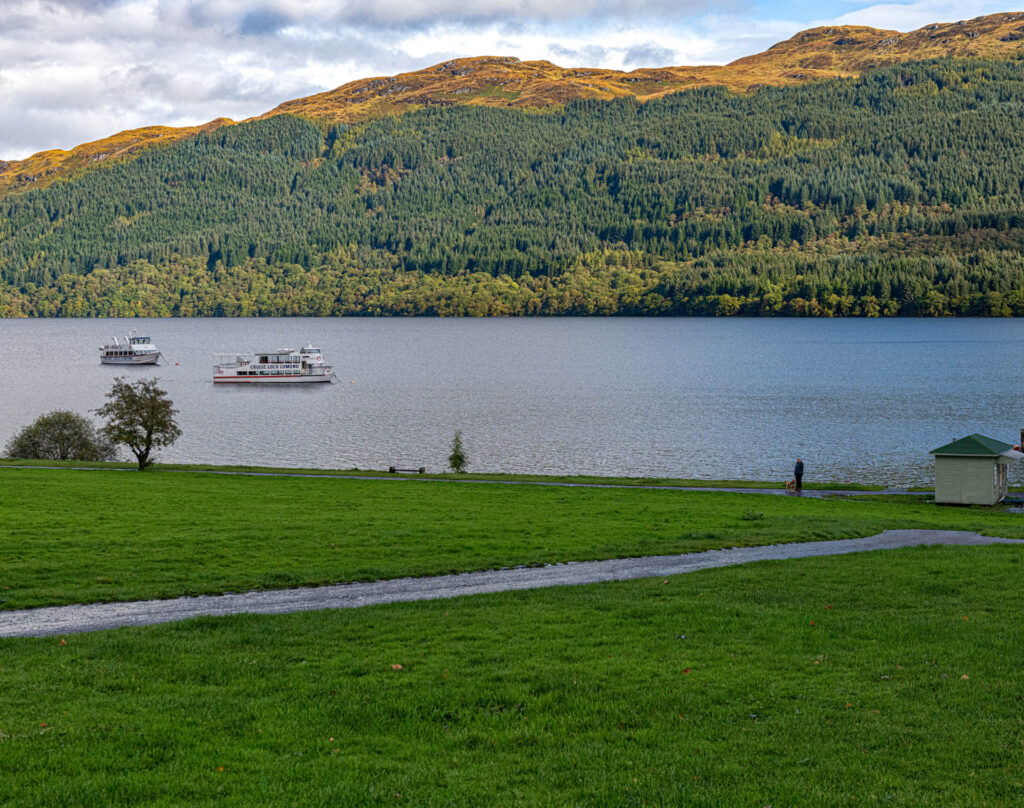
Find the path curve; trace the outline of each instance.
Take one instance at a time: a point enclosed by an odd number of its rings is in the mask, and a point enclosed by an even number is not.
[[[965,531],[893,530],[865,538],[724,549],[678,555],[577,562],[419,578],[405,578],[309,588],[130,602],[63,606],[0,612],[0,637],[33,637],[78,633],[170,622],[201,616],[219,616],[243,613],[275,614],[315,610],[348,608],[397,602],[451,598],[467,595],[667,576],[758,561],[837,555],[873,550],[940,544],[955,545],[1024,544],[1024,540],[989,537]]]

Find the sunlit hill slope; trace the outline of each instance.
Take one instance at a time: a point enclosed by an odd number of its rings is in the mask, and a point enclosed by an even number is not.
[[[432,105],[473,105],[546,108],[582,98],[610,99],[627,95],[646,100],[693,87],[719,85],[741,93],[767,85],[785,85],[855,74],[876,66],[943,56],[1009,57],[1024,52],[1024,12],[994,14],[966,21],[929,25],[909,33],[858,26],[824,27],[807,30],[762,52],[722,66],[644,68],[628,72],[594,68],[564,68],[545,61],[523,61],[510,57],[483,57],[456,59],[426,69],[392,76],[357,80],[330,91],[283,103],[260,118],[285,114],[350,123]],[[70,149],[44,151],[20,161],[0,162],[0,195],[40,187],[112,159],[130,157],[151,146],[172,143],[234,122],[221,117],[202,126],[177,128],[156,126],[127,131]]]

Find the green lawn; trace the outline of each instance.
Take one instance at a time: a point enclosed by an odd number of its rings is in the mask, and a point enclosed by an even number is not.
[[[0,640],[0,804],[15,806],[193,805],[630,806],[1018,806],[1024,799],[1023,548],[995,546],[979,548],[927,548],[750,565],[654,580],[283,616],[246,616],[34,640]]]
[[[476,485],[169,473],[165,474],[0,468],[0,609],[67,603],[148,598],[434,574],[526,564],[695,551],[727,546],[864,536],[889,528],[927,527],[971,530],[1008,537],[1024,537],[1024,518],[997,510],[939,508],[915,496],[856,501],[635,489],[595,489],[521,485]]]
[[[335,469],[230,465],[158,463],[147,469],[147,473],[194,471],[225,472],[255,474],[279,474],[335,476],[427,479],[438,480],[462,480],[583,484],[674,487],[726,487],[780,489],[785,486],[785,481],[715,480],[679,478],[637,477],[612,477],[588,475],[539,475],[484,473],[401,473],[391,474],[385,470]],[[113,468],[137,470],[137,463],[119,462],[14,460],[0,458],[0,467],[6,466],[48,468],[52,467],[109,469]],[[881,491],[884,486],[807,481],[804,486],[808,490],[852,490]]]

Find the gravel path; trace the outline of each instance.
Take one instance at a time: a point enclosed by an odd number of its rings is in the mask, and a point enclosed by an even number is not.
[[[244,613],[273,614],[326,609],[348,608],[396,602],[450,598],[466,595],[658,577],[758,561],[834,555],[935,544],[955,545],[1024,544],[1024,540],[994,538],[963,531],[895,530],[864,538],[725,549],[689,554],[579,562],[419,578],[407,578],[310,588],[118,603],[64,606],[0,612],[0,637],[49,636],[169,622],[200,616],[217,616]]]

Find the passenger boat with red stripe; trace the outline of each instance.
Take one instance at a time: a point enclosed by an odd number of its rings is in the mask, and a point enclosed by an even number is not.
[[[320,349],[309,344],[301,349],[282,349],[252,354],[217,354],[216,357],[225,357],[214,368],[213,383],[253,384],[318,383],[332,382],[333,368],[326,364]]]

